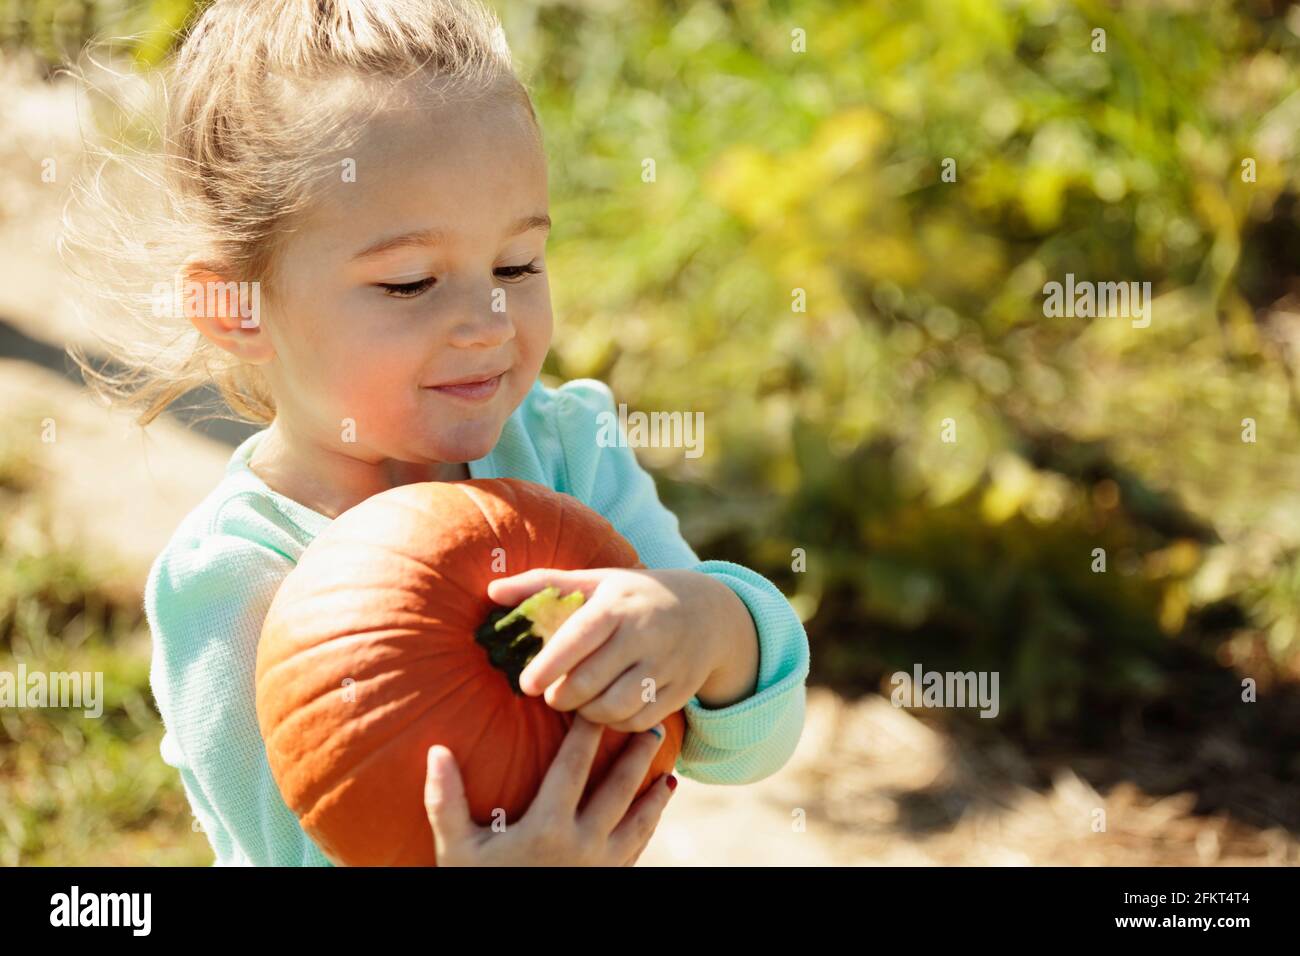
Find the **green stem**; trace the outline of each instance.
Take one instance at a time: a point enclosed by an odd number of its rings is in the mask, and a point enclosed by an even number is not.
[[[514,693],[524,697],[519,685],[519,676],[543,646],[543,639],[532,632],[532,622],[526,617],[517,615],[498,629],[498,624],[513,613],[514,608],[498,607],[491,611],[484,623],[475,631],[475,639],[487,652],[491,665],[501,671],[507,678]]]

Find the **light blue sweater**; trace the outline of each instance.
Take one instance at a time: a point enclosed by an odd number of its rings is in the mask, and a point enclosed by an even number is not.
[[[282,800],[271,775],[255,712],[254,674],[261,624],[277,587],[330,518],[271,490],[247,465],[264,431],[252,435],[234,451],[222,481],[184,520],[151,568],[143,602],[153,638],[151,683],[166,729],[161,749],[164,761],[179,770],[197,822],[214,846],[217,865],[330,865]],[[685,708],[687,731],[676,769],[681,774],[709,784],[745,784],[775,773],[793,753],[803,726],[809,655],[806,633],[790,604],[771,582],[742,566],[722,561],[700,561],[680,535],[677,518],[659,502],[653,479],[638,463],[632,450],[598,441],[601,412],[615,413],[610,388],[594,380],[575,380],[553,390],[538,382],[507,422],[497,445],[485,458],[469,463],[471,478],[513,477],[533,481],[574,496],[606,517],[635,546],[645,567],[692,569],[718,577],[742,599],[754,619],[761,649],[756,693],[727,707],[709,710],[693,697]]]

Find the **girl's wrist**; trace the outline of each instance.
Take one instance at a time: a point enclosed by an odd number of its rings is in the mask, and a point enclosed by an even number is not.
[[[703,575],[710,583],[715,594],[715,610],[703,619],[716,638],[715,665],[695,695],[701,704],[711,709],[721,709],[753,694],[758,678],[759,648],[757,629],[747,606],[731,588],[708,575]]]

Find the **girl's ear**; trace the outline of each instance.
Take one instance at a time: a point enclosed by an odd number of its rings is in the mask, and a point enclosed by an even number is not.
[[[261,304],[260,283],[230,280],[223,275],[221,269],[192,255],[180,268],[177,278],[181,312],[207,340],[249,364],[264,364],[274,358],[274,348],[261,323]]]

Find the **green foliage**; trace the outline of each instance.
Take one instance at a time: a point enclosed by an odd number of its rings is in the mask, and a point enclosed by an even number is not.
[[[119,43],[142,64],[155,64],[168,52],[173,36],[195,7],[191,0],[152,0],[142,3],[137,0],[0,0],[0,47],[26,48],[49,66],[57,66],[75,58],[85,43],[92,40]]]
[[[649,452],[699,549],[749,562],[794,589],[814,639],[815,668],[825,680],[866,683],[914,661],[1001,670],[1007,716],[1034,736],[1079,726],[1087,705],[1159,694],[1169,640],[1233,603],[1250,634],[1267,634],[1275,667],[1293,668],[1300,635],[1290,601],[1300,538],[1298,383],[1280,339],[1300,244],[1296,25],[1217,2],[1186,10],[1159,4],[1120,10],[1091,3],[807,3],[775,9],[759,4],[624,4],[615,16],[546,6],[525,50],[552,160],[557,374],[604,376],[633,408],[704,410],[707,454],[697,461]],[[1151,282],[1155,300],[1149,329],[1122,318],[1045,319],[1043,285],[1070,272],[1082,280]],[[794,27],[806,30],[807,53],[790,51]],[[1243,418],[1256,420],[1258,442],[1242,442]],[[1092,51],[1093,28],[1107,30],[1107,52]],[[1107,573],[1092,571],[1094,548],[1106,548]],[[1225,589],[1205,580],[1207,566],[1235,583]],[[804,549],[807,570],[792,571],[793,550]],[[642,181],[644,158],[655,160],[655,182]],[[1255,182],[1242,181],[1244,158],[1254,159]]]

